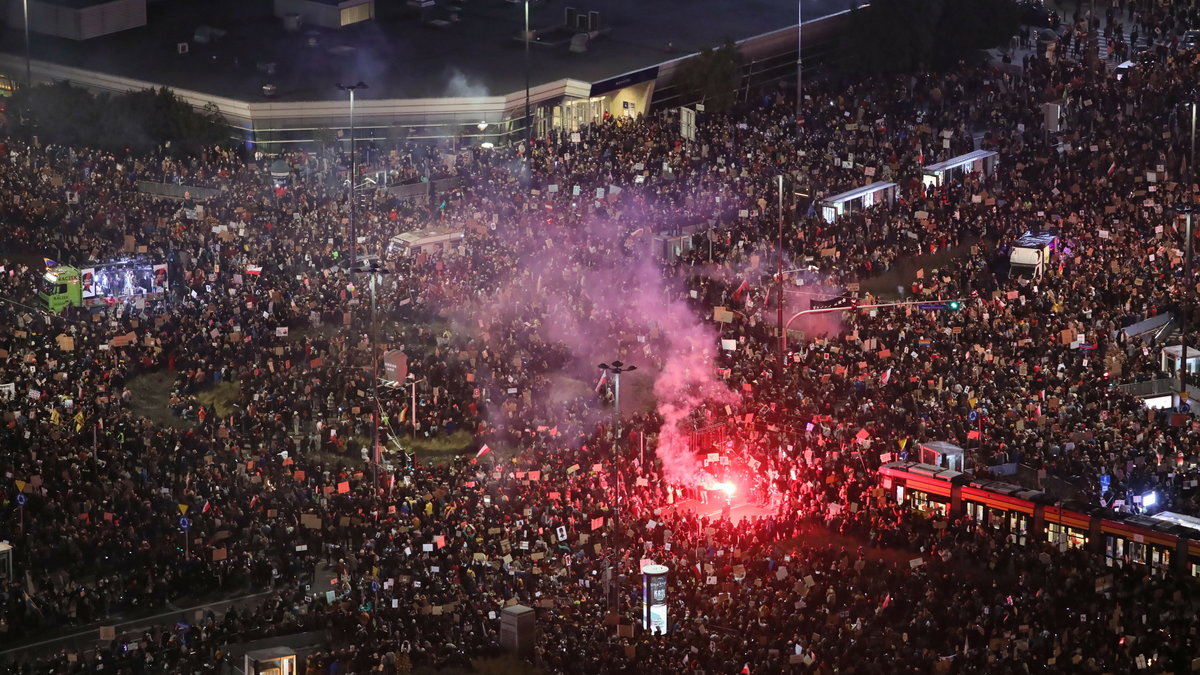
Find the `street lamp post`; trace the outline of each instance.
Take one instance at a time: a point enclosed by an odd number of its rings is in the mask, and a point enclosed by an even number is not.
[[[378,335],[377,308],[377,289],[380,274],[388,273],[382,268],[376,260],[359,267],[350,268],[352,272],[369,274],[370,302],[370,322],[369,345],[371,352],[372,376],[372,446],[370,454],[373,471],[373,485],[378,488],[378,470],[381,459],[379,448],[379,433],[381,410],[378,388],[379,383],[377,333]]]
[[[1180,305],[1181,357],[1179,373],[1179,388],[1180,406],[1184,404],[1188,396],[1186,384],[1187,362],[1189,352],[1188,345],[1188,336],[1189,320],[1187,303],[1191,300],[1192,292],[1191,265],[1193,254],[1193,214],[1196,210],[1196,206],[1192,200],[1176,205],[1175,212],[1184,214],[1186,218],[1185,237],[1186,241],[1183,264],[1183,287]]]
[[[529,16],[529,0],[525,0],[524,5],[524,54],[525,76],[525,120],[527,135],[527,139],[531,144],[533,134],[530,99],[530,82],[531,78],[530,69],[530,39]]]
[[[415,443],[416,438],[417,424],[417,406],[416,385],[426,381],[428,378],[424,378],[417,379],[414,374],[409,373],[408,377],[411,388],[411,412],[410,416],[412,425],[412,437]]]
[[[1195,174],[1195,162],[1197,115],[1197,101],[1193,100],[1191,104],[1191,125],[1190,154],[1188,168],[1188,176],[1185,188],[1185,201],[1177,205],[1175,209],[1177,214],[1182,213],[1186,218],[1185,238],[1186,242],[1183,265],[1183,286],[1180,307],[1181,357],[1179,372],[1179,391],[1180,405],[1182,406],[1188,395],[1186,385],[1187,362],[1189,351],[1187,342],[1189,322],[1187,303],[1191,300],[1192,292],[1191,266],[1193,254],[1193,215],[1196,211],[1195,196],[1192,192]]]
[[[355,119],[355,91],[369,88],[364,82],[360,81],[352,85],[337,85],[340,90],[349,92],[350,134],[350,152],[351,156],[349,190],[350,207],[349,214],[350,246],[350,256],[349,265],[352,269],[357,263],[357,235],[355,218],[356,184],[356,151],[355,142],[356,138]]]
[[[620,465],[619,452],[621,435],[620,422],[620,374],[636,370],[636,366],[625,364],[619,360],[614,360],[611,364],[602,363],[597,367],[613,376],[614,404],[613,474],[614,479],[613,492],[613,521],[614,543],[618,543],[620,531]],[[619,612],[619,570],[615,570],[610,575],[614,608]],[[616,555],[618,548],[614,546],[613,555]],[[610,569],[612,569],[612,559],[610,555]]]
[[[783,192],[784,177],[781,173],[778,177],[778,270],[777,275],[778,297],[778,320],[777,325],[780,332],[778,351],[778,359],[779,375],[782,380],[786,370],[786,338],[784,334],[784,295],[783,291],[784,279],[784,225]]]
[[[965,298],[938,298],[897,302],[842,306],[805,310],[795,313],[789,318],[784,327],[784,341],[786,346],[786,329],[797,319],[807,315],[847,311],[906,306],[919,305],[926,305],[940,303],[956,303],[965,300]]]
[[[798,17],[797,38],[797,62],[796,99],[796,117],[800,118],[802,107],[802,29],[803,23],[802,0],[797,0],[797,13]]]
[[[28,0],[23,0],[24,23],[25,59],[25,69],[26,73],[25,84],[28,89],[32,89],[31,64],[31,60],[30,51],[31,47],[30,34],[30,25]]]

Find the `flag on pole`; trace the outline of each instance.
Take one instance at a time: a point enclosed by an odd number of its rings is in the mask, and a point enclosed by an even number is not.
[[[491,448],[487,445],[485,443],[477,453],[475,457],[477,459],[481,458],[487,454],[491,452]]]
[[[46,268],[55,268],[59,264],[54,260],[44,257],[43,259]]]
[[[264,269],[260,266],[254,265],[248,265],[246,268],[245,273],[249,275],[261,275],[262,269]]]
[[[608,378],[608,371],[604,370],[596,386],[595,387],[595,391],[598,393],[606,383]]]
[[[741,294],[747,289],[749,285],[747,280],[743,280],[741,284],[735,291],[732,296],[732,300],[738,300]]]

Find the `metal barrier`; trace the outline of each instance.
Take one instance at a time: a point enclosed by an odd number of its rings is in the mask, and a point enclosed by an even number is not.
[[[187,194],[194,199],[204,200],[221,194],[221,190],[212,188],[147,181],[138,181],[138,191],[144,193],[164,197],[183,200]]]
[[[694,453],[703,453],[718,452],[722,449],[728,435],[728,424],[720,423],[692,431],[688,436],[690,449]]]
[[[430,193],[430,183],[421,180],[421,182],[405,184],[388,187],[387,191],[389,195],[395,198],[403,200],[416,200],[420,201],[427,200]]]

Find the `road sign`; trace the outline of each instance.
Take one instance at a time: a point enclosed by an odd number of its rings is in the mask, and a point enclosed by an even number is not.
[[[181,515],[186,515],[187,512],[190,505],[181,503],[178,506],[181,513]]]
[[[23,492],[27,484],[26,481],[18,480],[14,480],[19,492]]]
[[[974,422],[978,419],[978,413],[976,410],[972,410],[969,414],[968,417],[969,421]]]
[[[190,527],[190,520],[185,516],[180,518],[179,523],[179,527],[184,530],[188,530]]]
[[[17,505],[24,506],[26,502],[26,496],[23,494],[18,494],[16,498]]]
[[[380,585],[378,581],[372,579],[371,586],[373,592],[378,592],[380,588]]]

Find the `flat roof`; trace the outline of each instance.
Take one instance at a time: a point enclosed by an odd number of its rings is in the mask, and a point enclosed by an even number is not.
[[[862,196],[868,194],[895,187],[895,183],[879,181],[822,199],[821,202],[829,204],[848,201]]]
[[[33,0],[33,2],[48,5],[58,6],[73,9],[83,9],[91,7],[103,5],[118,1],[119,0]]]
[[[523,27],[523,4],[510,2],[463,2],[454,22],[444,0],[424,18],[445,20],[440,28],[421,21],[420,12],[399,1],[376,3],[376,19],[334,30],[305,25],[297,32],[285,32],[269,1],[211,0],[204,2],[150,2],[146,26],[84,41],[34,35],[32,58],[251,102],[264,100],[262,85],[276,84],[276,100],[336,100],[343,96],[334,86],[340,81],[364,81],[371,87],[357,96],[370,99],[502,96],[525,88],[524,49],[519,36]],[[657,0],[643,3],[624,0],[565,0],[530,4],[530,27],[538,31],[562,24],[566,7],[599,12],[605,35],[591,42],[585,54],[571,54],[567,44],[530,46],[530,71],[533,86],[569,78],[595,82],[681,57],[703,49],[793,26],[798,22],[796,0]],[[806,0],[804,22],[847,10],[846,0]],[[20,24],[4,29],[0,50],[24,57]],[[207,25],[227,31],[223,39],[210,45],[191,42],[196,28]],[[267,75],[255,67],[261,62],[276,63],[275,75]],[[191,41],[189,54],[176,54],[176,44]]]
[[[924,171],[929,172],[941,171],[973,162],[977,160],[997,155],[996,151],[976,150],[950,159],[943,162],[932,164],[924,167]]]

